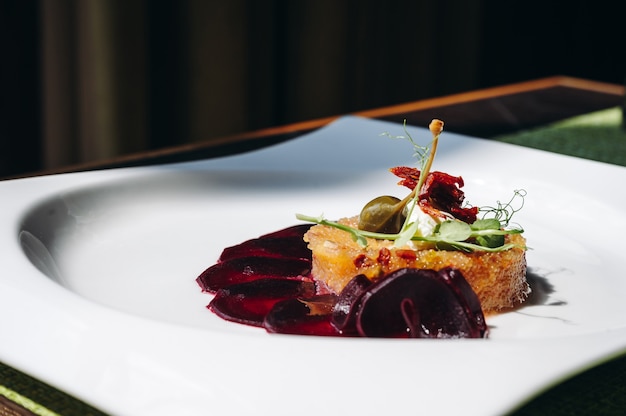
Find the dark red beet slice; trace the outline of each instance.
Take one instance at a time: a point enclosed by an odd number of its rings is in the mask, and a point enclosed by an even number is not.
[[[256,326],[263,326],[263,322],[266,316],[277,302],[299,296],[304,297],[311,297],[315,295],[315,283],[295,280],[273,279],[261,279],[250,282],[228,286],[218,290],[215,297],[207,307],[222,318],[234,322]]]
[[[361,274],[351,279],[341,292],[334,307],[331,322],[337,329],[340,332],[347,335],[356,333],[356,315],[361,297],[372,283],[366,276]]]
[[[335,295],[322,295],[304,299],[294,298],[281,301],[275,304],[264,320],[264,326],[267,331],[273,333],[326,336],[336,336],[340,335],[337,329],[331,324],[332,310],[337,298]]]
[[[438,273],[430,270],[403,269],[394,272],[374,283],[362,275],[354,277],[339,296],[317,294],[314,279],[310,276],[311,254],[301,237],[313,225],[303,224],[270,233],[224,250],[217,264],[205,270],[196,280],[202,289],[217,294],[207,307],[224,319],[244,324],[265,327],[268,332],[306,335],[445,338],[460,337],[485,337],[487,329],[478,299],[459,271],[454,269],[444,269]]]
[[[301,236],[289,236],[274,238],[262,238],[252,239],[240,244],[224,249],[218,261],[225,261],[243,257],[255,257],[292,258],[303,259],[311,261],[311,252],[308,248],[307,244]]]
[[[248,282],[256,280],[268,278],[287,279],[311,281],[310,274],[311,262],[301,259],[258,257],[242,257],[218,263],[205,270],[196,280],[197,282],[204,291],[213,293],[222,288],[230,285]]]
[[[455,269],[447,268],[437,272],[432,270],[402,269],[393,272],[370,287],[361,297],[356,318],[356,328],[361,336],[376,337],[456,338],[483,338],[486,334],[487,328],[478,298],[460,272]]]

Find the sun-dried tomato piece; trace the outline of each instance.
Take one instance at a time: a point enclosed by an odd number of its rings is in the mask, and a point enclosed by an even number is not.
[[[418,198],[418,204],[423,210],[427,212],[433,209],[449,213],[458,219],[467,223],[473,223],[476,219],[478,211],[478,207],[468,207],[464,208],[461,206],[464,200],[464,193],[460,188],[464,187],[464,182],[461,176],[453,176],[443,172],[433,171],[427,176]],[[389,169],[394,174],[402,179],[399,184],[407,187],[412,190],[416,187],[420,176],[420,170],[411,167],[402,166]]]
[[[464,208],[461,206],[464,200],[464,193],[460,188],[465,185],[461,176],[456,177],[442,172],[435,171],[430,173],[426,179],[419,196],[419,202],[420,206],[426,204],[442,211],[450,213],[456,218],[470,224],[476,221],[476,216],[478,212],[478,207]]]
[[[384,265],[388,265],[391,259],[391,251],[384,247],[379,250],[378,258],[377,256],[377,262],[380,264]]]
[[[420,171],[415,168],[403,166],[390,168],[390,172],[402,179],[398,184],[399,185],[404,186],[412,190],[416,187],[419,180],[420,175]]]

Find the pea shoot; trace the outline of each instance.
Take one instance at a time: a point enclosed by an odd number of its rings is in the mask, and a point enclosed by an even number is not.
[[[354,241],[363,247],[367,246],[367,238],[374,239],[393,240],[396,247],[401,247],[412,241],[431,243],[435,248],[443,250],[501,252],[517,247],[515,244],[506,244],[505,235],[524,233],[523,229],[510,227],[510,222],[514,214],[521,210],[526,192],[522,190],[516,190],[512,198],[506,203],[497,202],[495,206],[489,206],[477,209],[484,214],[481,219],[476,219],[471,224],[460,220],[444,212],[431,234],[422,236],[419,230],[419,222],[413,218],[413,211],[421,209],[420,202],[436,154],[439,138],[443,130],[444,122],[435,118],[428,126],[433,138],[429,147],[423,147],[416,143],[408,132],[404,123],[405,136],[392,136],[387,133],[382,134],[392,138],[405,138],[414,146],[414,155],[420,164],[419,177],[412,191],[403,199],[387,196],[378,197],[366,204],[359,216],[359,224],[357,228],[336,222],[327,220],[323,216],[315,217],[300,214],[296,214],[297,218],[304,221],[337,228],[350,233]]]

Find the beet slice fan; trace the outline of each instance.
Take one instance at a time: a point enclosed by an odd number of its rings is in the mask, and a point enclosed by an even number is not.
[[[440,271],[405,268],[395,271],[386,276],[364,291],[358,302],[356,314],[356,330],[360,336],[371,337],[451,338],[482,338],[486,336],[487,327],[478,298],[458,269],[446,268]]]
[[[258,238],[248,240],[242,243],[224,249],[219,259],[220,262],[243,257],[259,257],[292,258],[301,259],[311,261],[311,253],[308,248],[308,244],[303,240],[303,236],[312,225],[299,225],[286,228],[272,233],[266,234]]]
[[[222,288],[230,285],[248,282],[261,279],[272,278],[311,281],[310,272],[311,262],[306,260],[289,258],[253,257],[242,257],[218,263],[208,268],[197,278],[197,282],[204,291],[213,293]]]
[[[217,291],[215,296],[208,306],[208,308],[223,319],[243,324],[261,327],[267,315],[278,302],[297,297],[313,297],[316,291],[314,282],[283,279],[262,279],[254,281],[227,286]]]
[[[259,237],[260,239],[275,238],[295,237],[302,238],[303,236],[314,224],[298,224],[276,231],[265,234]]]
[[[263,325],[268,332],[273,333],[305,335],[330,336],[340,336],[339,332],[331,323],[332,311],[337,299],[336,295],[329,294],[303,298],[296,298],[288,299],[278,302],[266,316]]]
[[[359,303],[364,293],[373,283],[365,275],[361,274],[350,280],[341,292],[333,309],[331,323],[341,334],[348,335],[357,335],[356,326],[356,316],[360,306]]]
[[[243,324],[264,327],[268,332],[288,334],[338,336],[441,338],[486,337],[487,328],[478,298],[458,269],[449,268],[436,272],[432,270],[404,269],[395,271],[374,282],[363,275],[355,276],[339,295],[320,295],[316,290],[316,283],[310,274],[311,264],[310,252],[301,238],[311,225],[300,225],[277,231],[225,249],[217,263],[207,269],[196,279],[203,291],[216,294],[207,307],[223,319]]]
[[[311,253],[303,239],[303,235],[312,225],[296,225],[246,241],[240,244],[224,249],[217,263],[205,270],[196,280],[204,292],[215,293],[220,289],[230,285],[271,278],[310,281]]]

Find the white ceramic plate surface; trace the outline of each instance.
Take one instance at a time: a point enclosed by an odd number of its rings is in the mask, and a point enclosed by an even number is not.
[[[205,308],[211,297],[200,292],[194,278],[215,261],[223,248],[296,223],[295,212],[332,218],[355,215],[366,201],[383,194],[405,196],[388,167],[415,164],[409,142],[383,137],[379,133],[404,134],[402,125],[347,116],[320,130],[284,144],[241,155],[191,163],[68,174],[0,182],[2,213],[0,220],[0,312],[3,317],[0,359],[109,413],[134,415],[203,414],[449,414],[484,415],[504,413],[546,388],[582,370],[623,352],[626,346],[626,281],[621,263],[622,254],[620,230],[626,230],[626,195],[615,187],[626,182],[624,168],[443,132],[434,169],[464,176],[466,197],[471,204],[482,206],[509,199],[516,188],[527,191],[524,207],[513,219],[524,227],[530,249],[527,255],[534,295],[526,307],[488,319],[490,339],[453,341],[358,339],[270,335],[261,330],[222,321]],[[419,142],[427,145],[431,137],[426,129],[410,128],[409,133]]]

